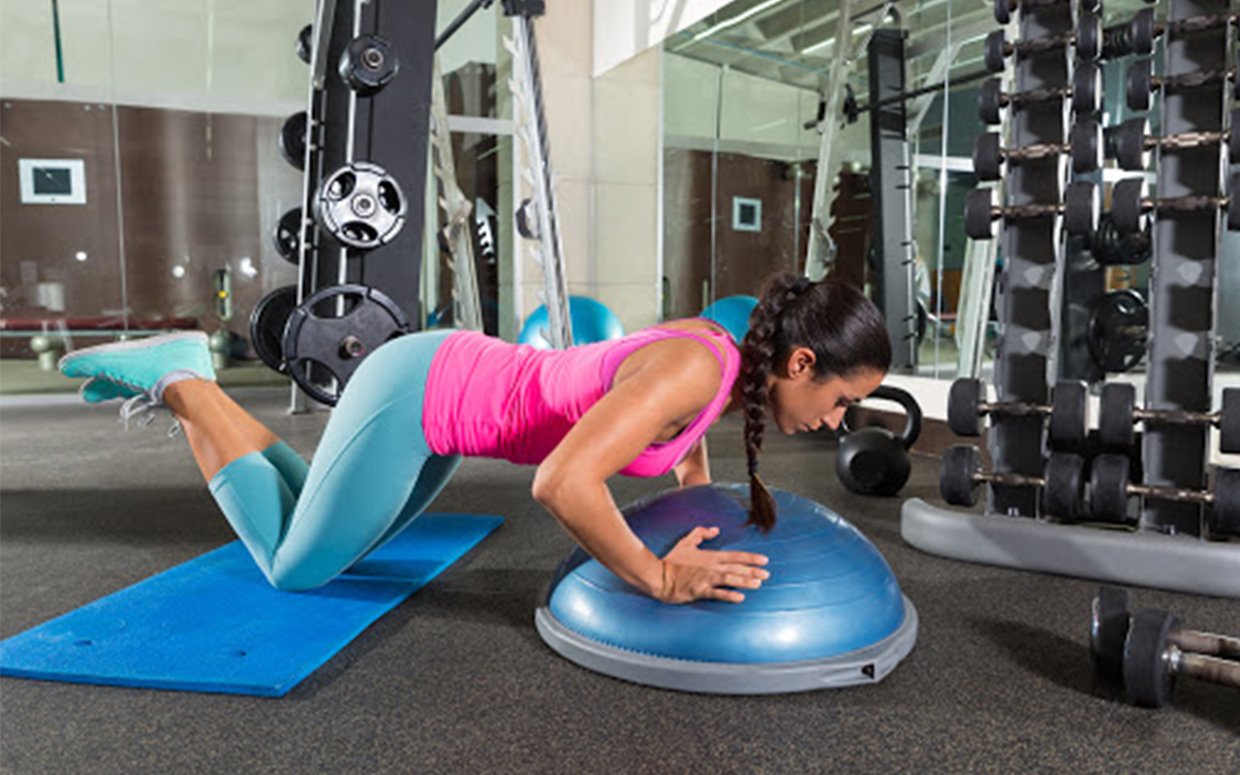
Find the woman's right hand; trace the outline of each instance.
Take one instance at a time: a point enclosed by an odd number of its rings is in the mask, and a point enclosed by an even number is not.
[[[736,589],[758,589],[771,574],[760,566],[767,565],[768,557],[754,553],[735,551],[715,551],[699,548],[703,542],[719,535],[719,527],[696,527],[681,539],[662,559],[662,585],[655,597],[662,602],[675,604],[686,603],[701,599],[713,599],[736,603],[743,602],[745,595]]]

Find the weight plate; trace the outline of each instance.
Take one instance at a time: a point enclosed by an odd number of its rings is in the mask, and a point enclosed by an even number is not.
[[[365,357],[388,341],[410,332],[410,326],[404,314],[395,302],[377,289],[359,285],[341,285],[321,290],[291,311],[283,338],[283,351],[288,373],[310,397],[333,407],[352,376]]]
[[[298,58],[307,64],[311,64],[313,49],[313,25],[307,24],[301,30],[298,35],[296,45],[296,51]]]
[[[989,78],[981,84],[978,101],[979,115],[983,124],[992,125],[1001,123],[1003,102],[1002,86],[999,78]]]
[[[1101,53],[1103,34],[1101,17],[1092,13],[1085,13],[1080,18],[1077,26],[1076,39],[1076,57],[1083,62],[1092,62],[1097,60]]]
[[[956,435],[964,437],[976,437],[981,435],[983,425],[980,404],[984,395],[981,381],[974,378],[959,378],[954,381],[949,389],[948,420],[949,427]]]
[[[1131,49],[1131,53],[1142,56],[1151,54],[1153,50],[1153,43],[1155,35],[1155,17],[1153,8],[1147,8],[1139,11],[1132,19],[1129,24],[1129,41]]]
[[[1069,235],[1089,237],[1096,231],[1100,217],[1100,201],[1096,185],[1089,181],[1074,181],[1065,188],[1065,225]]]
[[[1107,373],[1118,373],[1133,369],[1145,356],[1149,322],[1148,307],[1145,301],[1136,291],[1125,289],[1106,293],[1095,306],[1091,314],[1087,334],[1087,345],[1096,364]]]
[[[1216,537],[1231,536],[1240,537],[1240,470],[1219,467],[1214,470],[1213,490],[1213,500],[1208,519],[1210,534]]]
[[[1128,496],[1127,489],[1130,482],[1130,460],[1126,455],[1114,454],[1101,454],[1096,457],[1092,464],[1090,483],[1090,512],[1093,518],[1099,521],[1111,523],[1124,523],[1129,521],[1127,513]]]
[[[288,285],[276,289],[264,296],[252,310],[250,318],[251,343],[260,360],[271,369],[285,374],[285,365],[283,346],[283,340],[286,324],[293,310],[297,305],[297,289],[295,285]]]
[[[1155,609],[1141,609],[1132,617],[1124,647],[1123,671],[1125,690],[1130,700],[1138,705],[1158,709],[1169,703],[1174,690],[1175,674],[1172,670],[1168,653],[1169,639],[1172,632],[1179,629],[1178,618],[1167,612]]]
[[[1129,108],[1134,111],[1143,112],[1150,108],[1150,95],[1152,88],[1152,82],[1151,59],[1134,60],[1127,71],[1126,80],[1126,97]]]
[[[1124,647],[1129,625],[1131,600],[1128,590],[1110,586],[1102,586],[1092,601],[1091,610],[1090,651],[1096,672],[1102,677],[1111,680],[1119,680],[1122,676]]]
[[[321,227],[344,246],[362,250],[370,250],[389,243],[399,232],[405,223],[407,203],[398,182],[381,167],[370,162],[353,162],[338,169],[324,180],[315,197],[316,217]]]
[[[966,198],[965,214],[966,230],[968,236],[973,239],[984,240],[993,238],[995,229],[992,215],[993,199],[992,189],[986,188],[979,188],[969,192]]]
[[[972,445],[953,445],[943,454],[940,481],[940,491],[945,501],[952,505],[970,507],[976,506],[976,483],[974,478],[981,470],[981,457],[979,449]]]
[[[1101,110],[1102,80],[1102,71],[1096,64],[1086,62],[1077,66],[1073,75],[1072,104],[1073,110],[1078,116],[1093,115]]]
[[[1219,425],[1220,429],[1220,451],[1229,454],[1235,454],[1240,453],[1240,388],[1227,388],[1222,391],[1222,402]]]
[[[1107,382],[1103,386],[1100,397],[1099,440],[1104,447],[1115,449],[1130,449],[1135,442],[1135,386],[1128,383]]]
[[[1052,408],[1050,422],[1050,439],[1057,448],[1075,448],[1083,444],[1087,435],[1086,412],[1088,389],[1084,382],[1072,380],[1062,380],[1055,385],[1052,396]]]
[[[1103,149],[1102,128],[1098,121],[1089,118],[1076,121],[1070,131],[1070,140],[1073,171],[1078,174],[1084,174],[1098,170],[1102,165],[1102,153]]]
[[[292,208],[284,213],[278,221],[272,235],[274,247],[279,255],[293,265],[298,265],[300,260],[300,247],[302,243],[302,235],[306,230],[301,208]]]
[[[1042,494],[1043,512],[1068,521],[1075,521],[1079,516],[1084,491],[1083,460],[1079,455],[1063,452],[1051,452],[1044,469],[1044,484]]]
[[[305,110],[288,117],[282,125],[278,140],[281,153],[289,164],[300,170],[304,170],[305,164],[307,124],[308,118]]]
[[[997,22],[1002,25],[1006,25],[1010,23],[1011,19],[1011,12],[1013,9],[1010,0],[994,0],[993,7],[994,16]]]
[[[1148,133],[1148,122],[1143,116],[1123,121],[1114,132],[1116,157],[1121,168],[1130,171],[1142,171],[1148,166],[1148,155],[1145,144]]]
[[[379,91],[397,75],[399,68],[399,62],[394,49],[386,40],[376,35],[366,34],[354,38],[343,51],[338,66],[339,74],[348,86],[360,95],[369,96]]]
[[[988,70],[993,73],[1001,73],[1006,67],[1006,51],[1007,47],[1004,30],[994,30],[986,36],[984,43],[984,61]]]
[[[1001,176],[1002,152],[1000,145],[1000,135],[996,133],[981,133],[975,139],[972,159],[976,176],[981,180],[988,181],[998,180]]]
[[[1112,190],[1112,220],[1118,232],[1122,235],[1137,233],[1143,231],[1143,225],[1142,200],[1144,192],[1144,180],[1140,178],[1125,178],[1115,183]]]

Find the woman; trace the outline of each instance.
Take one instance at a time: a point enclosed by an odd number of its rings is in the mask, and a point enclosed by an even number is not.
[[[125,415],[138,403],[169,408],[180,422],[211,493],[270,583],[282,589],[304,590],[323,585],[408,525],[441,491],[463,456],[488,456],[538,465],[532,494],[583,548],[627,583],[665,603],[710,599],[737,602],[769,576],[759,554],[701,549],[718,528],[697,527],[659,559],[627,527],[605,484],[611,475],[658,476],[674,470],[682,487],[710,482],[704,434],[724,410],[743,411],[752,500],[751,521],[764,530],[774,524],[774,503],[757,475],[766,414],[784,434],[837,426],[847,407],[877,387],[890,363],[890,347],[880,312],[854,288],[831,280],[815,283],[786,273],[765,286],[740,349],[724,330],[703,319],[670,322],[615,340],[559,351],[538,351],[465,331],[431,331],[400,337],[368,355],[343,391],[310,465],[226,395],[216,384],[202,332],[82,349],[64,357],[59,365],[65,376],[89,378],[81,392],[88,402],[127,396]]]

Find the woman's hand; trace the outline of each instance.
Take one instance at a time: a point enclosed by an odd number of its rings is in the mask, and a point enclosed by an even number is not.
[[[758,589],[770,573],[761,567],[769,561],[765,556],[748,552],[703,550],[699,546],[705,541],[716,537],[719,533],[719,527],[696,527],[680,540],[661,560],[663,570],[662,585],[655,597],[665,603],[685,603],[700,599],[714,599],[737,603],[744,601],[744,594],[735,589]]]

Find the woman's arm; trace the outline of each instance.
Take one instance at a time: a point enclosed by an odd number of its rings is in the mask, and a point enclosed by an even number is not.
[[[704,408],[718,391],[722,377],[716,357],[700,345],[690,341],[672,340],[645,347],[641,365],[617,383],[580,419],[536,471],[532,494],[587,552],[629,584],[665,602],[682,602],[705,597],[739,602],[743,595],[731,588],[757,588],[766,572],[755,566],[766,563],[762,556],[740,552],[714,552],[697,549],[697,545],[713,536],[709,531],[694,530],[663,560],[652,554],[630,529],[613,501],[605,481],[626,466],[663,433]]]
[[[710,484],[711,480],[705,435],[703,436],[684,458],[674,468],[674,472],[681,487]]]

